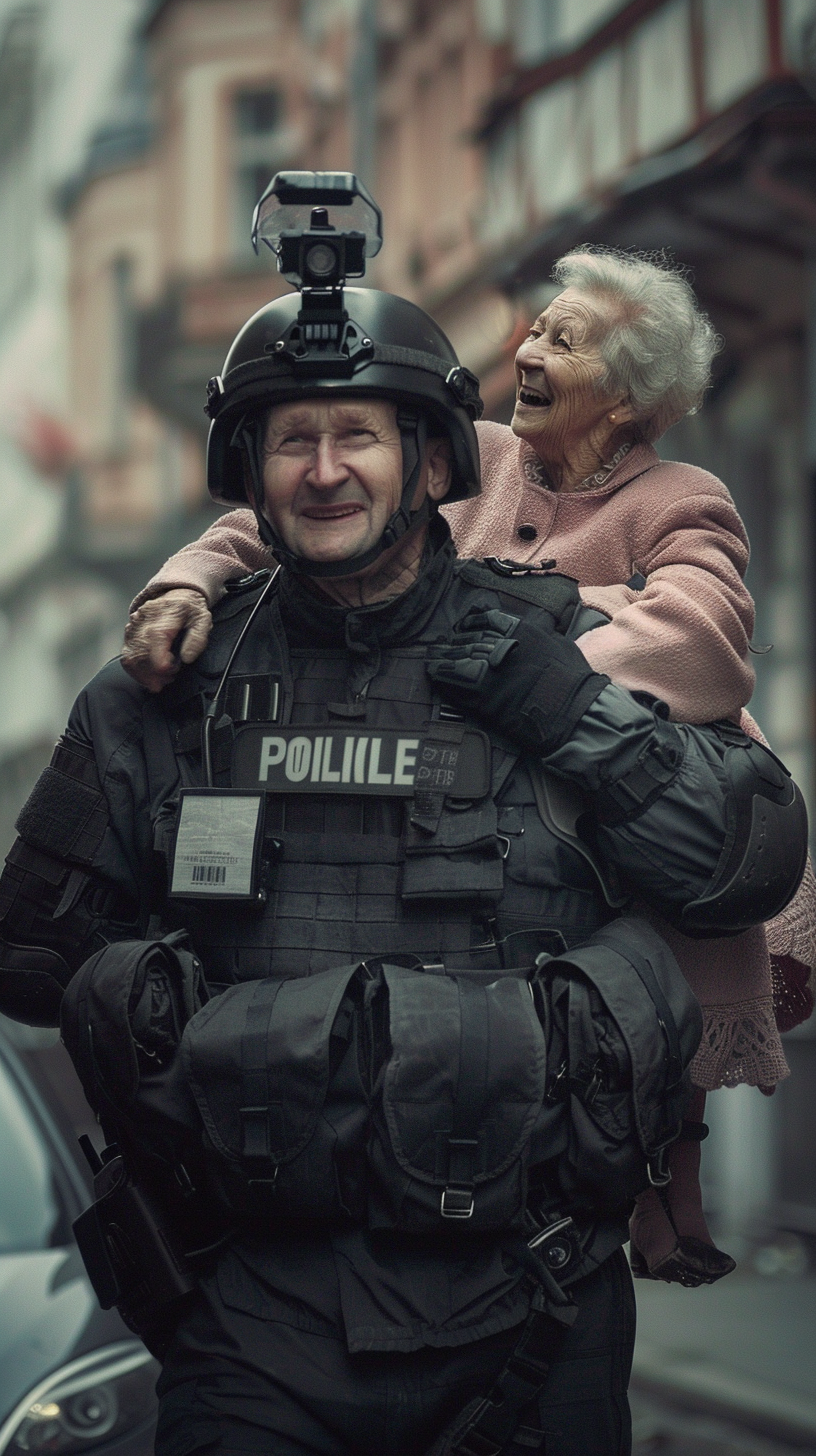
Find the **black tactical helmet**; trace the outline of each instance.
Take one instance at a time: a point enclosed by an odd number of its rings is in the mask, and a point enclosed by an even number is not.
[[[373,550],[348,562],[307,567],[312,575],[342,575],[365,568],[429,510],[410,512],[426,430],[448,437],[452,453],[452,479],[446,502],[478,495],[480,480],[478,445],[473,422],[483,412],[476,377],[459,364],[451,343],[432,319],[415,305],[399,297],[365,288],[343,289],[344,321],[321,322],[319,312],[303,313],[304,294],[294,293],[271,302],[252,317],[239,333],[228,354],[222,374],[209,382],[207,412],[212,420],[207,447],[207,480],[210,493],[219,503],[244,504],[250,492],[262,535],[278,557],[299,570],[308,565],[284,548],[262,514],[262,429],[269,406],[330,391],[345,395],[361,394],[395,401],[403,446],[403,492],[401,505]]]

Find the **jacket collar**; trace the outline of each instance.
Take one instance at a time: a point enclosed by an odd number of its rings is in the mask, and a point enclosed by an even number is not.
[[[634,444],[601,485],[579,491],[564,493],[564,497],[577,499],[590,498],[594,499],[613,493],[660,462],[660,458],[652,445],[642,441]],[[548,483],[544,465],[528,441],[519,440],[518,458],[520,471],[523,477],[529,484],[553,494],[562,494],[552,491]]]
[[[434,516],[430,525],[423,563],[416,581],[398,597],[366,607],[352,609],[333,604],[308,582],[285,568],[281,570],[279,600],[282,619],[291,647],[336,646],[363,653],[372,648],[397,645],[418,637],[429,620],[452,579],[455,553],[448,526],[442,516]]]

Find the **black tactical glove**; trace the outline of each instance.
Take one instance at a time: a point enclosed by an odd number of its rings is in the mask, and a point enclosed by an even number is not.
[[[473,608],[455,625],[453,641],[440,641],[429,646],[426,665],[429,676],[451,704],[488,721],[530,753],[551,754],[569,739],[574,727],[611,679],[593,670],[577,647],[549,626],[548,614],[542,612],[535,622],[494,610],[485,611]]]

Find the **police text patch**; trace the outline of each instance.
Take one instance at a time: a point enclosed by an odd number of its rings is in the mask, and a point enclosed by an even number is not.
[[[459,742],[434,737],[434,725],[429,725],[424,734],[375,729],[353,732],[307,727],[281,728],[271,725],[252,725],[237,731],[232,754],[232,783],[235,788],[254,789],[262,788],[271,793],[347,794],[412,797],[419,789],[468,799],[484,797],[490,789],[490,744],[485,734],[472,728],[462,730]]]

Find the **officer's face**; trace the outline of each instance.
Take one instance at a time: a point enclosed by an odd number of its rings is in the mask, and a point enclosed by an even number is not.
[[[394,404],[381,400],[349,397],[333,400],[317,398],[272,407],[265,436],[264,480],[265,512],[273,528],[292,552],[314,562],[340,561],[363,553],[378,541],[391,515],[399,506],[402,489],[402,451]],[[447,467],[443,481],[427,463],[413,508],[420,504],[425,490],[439,500],[447,488]]]

